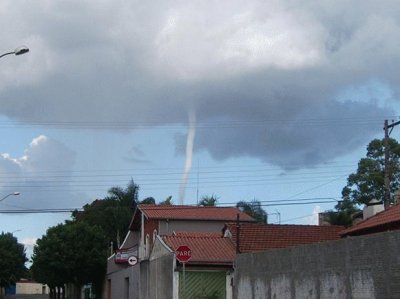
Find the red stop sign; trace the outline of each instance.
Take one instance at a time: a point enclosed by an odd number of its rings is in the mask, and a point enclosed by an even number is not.
[[[179,262],[183,263],[188,262],[191,258],[192,253],[191,248],[185,245],[182,245],[178,247],[175,252],[176,254],[176,258]]]

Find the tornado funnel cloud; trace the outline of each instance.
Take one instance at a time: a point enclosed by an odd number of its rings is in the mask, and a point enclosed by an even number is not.
[[[184,169],[179,192],[179,200],[181,205],[185,204],[184,203],[185,196],[187,183],[188,181],[190,171],[192,166],[193,150],[196,131],[196,117],[194,111],[190,111],[188,116],[189,118],[189,124],[187,137],[186,148],[186,156]]]

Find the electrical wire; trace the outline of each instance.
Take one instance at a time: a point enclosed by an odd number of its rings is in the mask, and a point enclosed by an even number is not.
[[[282,206],[295,205],[304,205],[320,203],[329,203],[338,202],[338,200],[334,198],[300,198],[302,199],[282,200],[277,199],[275,200],[265,200],[257,201],[260,207]],[[22,208],[20,209],[9,209],[5,210],[0,209],[0,214],[17,214],[40,213],[63,213],[72,212],[76,210],[81,211],[84,209],[82,208],[50,208],[30,209]],[[161,206],[155,205],[148,208],[152,211],[157,210],[162,210],[164,211],[169,209],[174,210],[178,209],[183,210],[197,209],[200,207],[197,205],[188,205],[180,206],[174,205],[170,207],[166,206]],[[236,203],[221,203],[214,207],[202,207],[205,208],[213,208],[217,207],[222,208],[229,208],[236,207]],[[251,202],[247,202],[247,203],[251,205]]]
[[[383,116],[378,118],[363,117],[341,118],[306,118],[294,120],[280,119],[241,120],[205,121],[200,121],[195,125],[196,129],[216,129],[220,128],[224,129],[229,128],[249,127],[266,126],[282,126],[282,125],[299,127],[320,126],[352,126],[359,125],[361,126],[375,124],[381,124],[382,118],[389,119],[397,116]],[[154,122],[113,121],[58,121],[54,120],[44,121],[32,120],[16,121],[12,120],[10,121],[0,121],[0,129],[20,128],[32,129],[32,127],[42,127],[64,129],[136,129],[147,129],[168,130],[187,129],[187,123],[171,122]]]

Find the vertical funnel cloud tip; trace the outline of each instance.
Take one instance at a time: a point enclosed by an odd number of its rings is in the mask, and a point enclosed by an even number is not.
[[[180,187],[179,196],[180,204],[184,205],[185,192],[188,179],[190,171],[192,166],[193,150],[196,131],[196,116],[194,111],[190,110],[188,113],[189,124],[187,137],[186,148],[186,157],[184,169],[181,183]]]

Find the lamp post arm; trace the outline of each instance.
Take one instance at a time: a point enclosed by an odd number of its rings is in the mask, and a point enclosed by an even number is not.
[[[0,56],[1,59],[3,56],[14,54],[16,52],[7,52],[9,53],[5,53],[1,55]]]
[[[13,192],[15,193],[11,193],[7,195],[0,199],[0,202],[7,198],[8,197],[13,195],[16,196],[21,194],[18,192]]]
[[[0,202],[4,200],[8,197],[12,195],[10,194],[7,195],[0,199]]]
[[[14,51],[5,53],[0,55],[0,58],[4,57],[4,56],[13,54],[17,55],[21,55],[26,53],[29,52],[29,48],[25,46],[21,46],[17,48]]]

